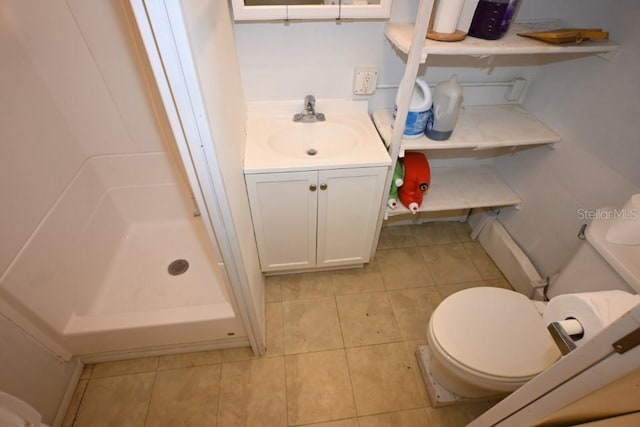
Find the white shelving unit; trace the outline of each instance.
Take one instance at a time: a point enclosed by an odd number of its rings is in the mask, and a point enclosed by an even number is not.
[[[462,107],[459,114],[458,121],[451,137],[445,141],[436,141],[423,136],[417,139],[402,139],[399,157],[403,157],[404,150],[420,150],[465,149],[482,150],[486,149],[532,145],[555,144],[561,141],[561,137],[518,105],[495,105],[487,106]],[[391,143],[392,135],[393,110],[378,110],[373,112],[373,120],[381,136],[388,147]]]
[[[463,55],[480,57],[498,55],[542,55],[555,54],[612,56],[620,48],[618,44],[607,41],[585,41],[575,44],[555,45],[516,35],[518,32],[547,30],[567,26],[557,22],[543,22],[531,24],[513,24],[507,34],[499,40],[483,40],[469,37],[459,42],[440,42],[426,39],[426,35],[434,0],[421,0],[415,23],[388,23],[385,29],[386,38],[400,51],[407,55],[407,65],[399,88],[397,116],[394,121],[391,110],[373,111],[373,118],[394,162],[408,150],[433,150],[460,149],[479,150],[549,144],[554,145],[561,141],[561,137],[521,107],[513,104],[492,106],[465,107],[461,109],[457,125],[451,138],[446,141],[434,141],[424,137],[413,140],[402,139],[402,133],[419,65],[425,62],[429,55]],[[520,204],[522,200],[501,178],[498,173],[487,166],[457,167],[440,168],[432,166],[432,181],[419,212],[442,211],[486,207],[496,207]],[[393,211],[385,206],[381,207],[381,218],[410,212],[402,206]],[[387,179],[386,188],[391,186],[392,167]]]

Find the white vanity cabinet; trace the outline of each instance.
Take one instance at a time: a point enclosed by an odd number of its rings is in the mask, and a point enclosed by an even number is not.
[[[362,167],[360,168],[316,170],[308,171],[249,174],[245,176],[254,228],[262,270],[266,272],[308,269],[348,265],[360,265],[369,261],[376,228],[378,210],[388,167]]]

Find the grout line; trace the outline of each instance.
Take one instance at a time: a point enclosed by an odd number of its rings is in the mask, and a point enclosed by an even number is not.
[[[283,359],[284,371],[284,385],[285,407],[285,415],[287,426],[291,425],[290,424],[289,415],[289,398],[288,394],[287,375],[287,356],[283,354],[282,359]]]
[[[222,354],[221,353],[220,368],[218,380],[218,390],[216,402],[216,425],[218,425],[218,419],[220,415],[221,404],[222,386],[222,377],[224,366]]]
[[[72,427],[75,425],[80,410],[89,386],[89,381],[90,383],[91,379],[90,377],[86,379],[86,384],[83,391],[81,395],[77,406],[71,422]],[[64,418],[63,416],[63,422],[66,417],[66,413]],[[76,388],[76,390],[78,386],[77,384]]]
[[[153,372],[153,380],[151,384],[151,389],[147,403],[146,411],[145,414],[144,419],[143,426],[147,425],[147,420],[153,396],[155,390],[155,386],[157,377],[157,370]]]

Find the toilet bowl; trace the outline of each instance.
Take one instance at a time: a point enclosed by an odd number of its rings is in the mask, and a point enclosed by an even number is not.
[[[542,316],[535,303],[521,294],[506,289],[487,287],[476,287],[457,292],[444,300],[433,313],[429,322],[427,338],[431,356],[430,370],[435,380],[451,392],[464,397],[474,398],[495,396],[512,392],[551,365],[561,356],[546,328]]]
[[[554,363],[561,356],[542,318],[544,303],[532,300],[517,292],[500,288],[476,287],[457,292],[444,300],[434,311],[428,324],[427,339],[428,346],[419,347],[417,353],[429,395],[434,406],[454,403],[459,400],[485,398],[507,394],[514,391]],[[611,221],[605,218],[593,220],[586,232],[586,239],[550,286],[548,294],[550,298],[564,294],[610,290],[619,290],[634,294],[640,292],[640,246],[617,245],[606,240],[605,236]]]

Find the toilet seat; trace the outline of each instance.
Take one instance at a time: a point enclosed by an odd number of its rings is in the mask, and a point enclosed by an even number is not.
[[[476,386],[502,392],[513,391],[555,362],[560,354],[543,322],[542,317],[531,300],[516,292],[500,288],[484,287],[465,289],[448,297],[437,307],[430,319],[428,336],[430,346],[439,362],[451,373]]]

